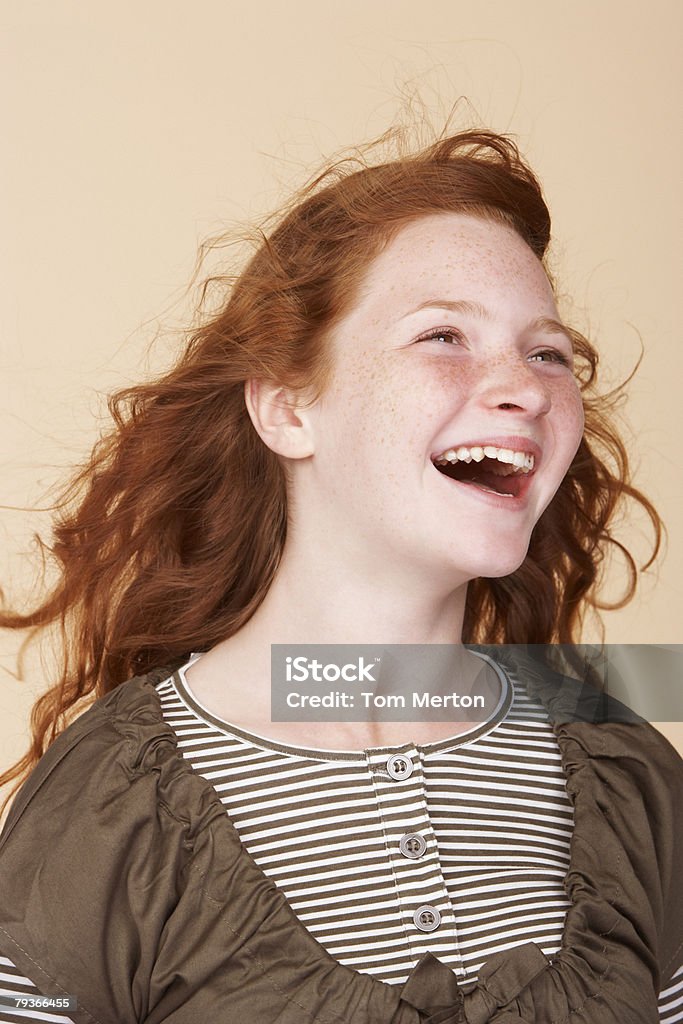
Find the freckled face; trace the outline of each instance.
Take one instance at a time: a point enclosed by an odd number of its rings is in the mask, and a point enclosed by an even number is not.
[[[411,570],[457,583],[481,576],[497,577],[511,573],[524,561],[533,528],[567,472],[583,433],[583,412],[579,390],[571,368],[571,340],[547,321],[559,319],[550,285],[539,260],[517,234],[506,226],[461,214],[437,214],[420,218],[403,227],[370,266],[356,303],[331,335],[336,368],[328,390],[313,411],[315,453],[309,462],[305,503],[334,542],[345,546],[351,557],[361,555],[367,567],[407,564]],[[453,446],[511,436],[530,439],[542,450],[523,500],[511,501],[447,478],[433,465],[432,456]]]

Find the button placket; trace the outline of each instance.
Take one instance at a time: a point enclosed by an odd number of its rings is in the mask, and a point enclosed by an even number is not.
[[[447,943],[451,953],[458,948],[453,914],[441,867],[433,829],[426,802],[423,755],[417,747],[403,747],[388,753],[386,748],[368,752],[378,805],[384,826],[387,852],[392,864],[398,902],[411,954],[417,961],[423,953]],[[456,976],[462,979],[465,974],[462,963],[450,965]],[[404,803],[401,792],[407,796]],[[403,805],[406,813],[400,813]]]

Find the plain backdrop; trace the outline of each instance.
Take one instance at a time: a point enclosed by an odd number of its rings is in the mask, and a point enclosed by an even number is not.
[[[274,208],[331,153],[369,139],[392,125],[408,94],[417,92],[437,123],[461,96],[453,127],[480,124],[514,135],[543,183],[553,217],[552,266],[560,286],[562,314],[600,346],[605,388],[629,374],[643,347],[644,357],[621,413],[637,484],[651,497],[669,527],[668,547],[627,608],[603,614],[610,643],[674,644],[682,641],[683,569],[681,418],[682,342],[678,317],[681,222],[680,177],[683,155],[678,124],[682,6],[678,1],[480,0],[346,0],[342,5],[309,0],[244,4],[214,0],[119,0],[112,4],[44,0],[0,2],[0,84],[2,92],[3,258],[1,279],[0,583],[8,600],[25,607],[41,566],[32,533],[50,535],[45,496],[88,452],[106,423],[106,393],[169,365],[190,307],[187,291],[200,241],[235,222],[251,221]],[[17,637],[0,634],[0,764],[3,768],[25,750],[30,704],[47,682],[37,657],[26,661],[24,682],[17,681]],[[642,562],[649,552],[647,520],[641,515],[623,520],[620,536]],[[624,574],[618,559],[607,565],[607,598],[618,598]],[[683,750],[683,729],[669,723],[662,727]],[[596,625],[588,625],[585,641],[599,639]]]

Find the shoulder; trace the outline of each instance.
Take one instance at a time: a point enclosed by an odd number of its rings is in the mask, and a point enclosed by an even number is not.
[[[21,898],[32,899],[31,878],[51,892],[62,892],[76,880],[92,901],[102,898],[107,885],[117,887],[121,879],[137,872],[137,879],[168,876],[171,890],[177,889],[171,879],[195,853],[209,825],[226,813],[213,786],[194,770],[178,749],[176,734],[163,717],[157,685],[172,674],[164,667],[129,680],[97,700],[54,741],[18,792],[0,834],[0,914],[4,905],[16,912]]]
[[[0,857],[9,841],[37,826],[35,821],[49,818],[40,828],[57,830],[77,815],[82,820],[97,820],[111,838],[123,835],[146,815],[154,819],[158,828],[164,816],[195,834],[200,830],[209,809],[219,814],[224,810],[210,783],[194,771],[178,750],[176,734],[163,717],[157,686],[173,673],[169,667],[160,667],[125,682],[98,699],[60,734],[41,759],[16,795],[0,835]]]
[[[679,882],[683,873],[683,818],[679,812],[683,801],[683,759],[661,733],[645,722],[571,722],[555,726],[567,774],[567,790],[574,804],[576,864],[592,863],[596,890],[609,893],[609,902],[633,922],[639,934],[649,936],[650,949],[655,950],[664,988],[680,963],[683,940],[683,888]]]
[[[153,736],[157,741],[156,748],[167,746],[167,755],[175,749],[175,739],[171,730],[163,720],[155,686],[171,674],[166,668],[161,668],[129,680],[97,700],[62,732],[50,746],[19,790],[12,804],[0,838],[0,848],[35,802],[44,803],[47,794],[61,807],[71,791],[73,797],[95,778],[109,788],[115,787],[116,779],[144,767],[146,746]],[[62,797],[57,797],[57,789],[63,793]]]
[[[111,984],[114,991],[131,994],[129,971],[134,957],[138,965],[135,976],[150,976],[161,932],[177,906],[192,861],[200,860],[203,869],[212,843],[211,826],[225,811],[209,782],[196,773],[178,751],[174,732],[162,718],[160,701],[155,686],[171,673],[162,668],[130,680],[95,702],[55,740],[17,794],[0,836],[0,947],[39,988],[61,978],[76,986],[68,991],[105,993]],[[134,1007],[120,1005],[121,1019],[132,1018]],[[84,962],[83,950],[98,951],[93,961]]]
[[[61,833],[73,832],[77,822],[83,845],[97,843],[104,832],[112,841],[129,828],[131,821],[145,812],[151,813],[160,800],[159,780],[173,771],[180,758],[174,733],[164,720],[156,685],[171,674],[167,669],[161,668],[127,681],[98,699],[56,738],[16,794],[0,836],[0,864],[6,872],[11,850],[20,850],[20,857],[26,862],[40,848],[53,850]]]
[[[578,760],[590,758],[597,763],[597,771],[625,771],[650,790],[683,795],[683,758],[664,735],[649,723],[641,719],[629,721],[612,721],[596,722],[574,721],[555,724],[555,729],[561,742],[574,753]]]
[[[599,665],[592,678],[582,664],[559,671],[552,662],[562,656],[546,654],[549,645],[502,645],[496,655],[511,676],[524,687],[528,696],[543,705],[554,728],[566,749],[573,749],[578,759],[582,756],[632,763],[634,770],[639,763],[649,771],[653,780],[665,775],[667,783],[683,785],[683,759],[667,739],[635,711],[610,692],[605,665]],[[589,663],[588,655],[577,647],[572,656]]]

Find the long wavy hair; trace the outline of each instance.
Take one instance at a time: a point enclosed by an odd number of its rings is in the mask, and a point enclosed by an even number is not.
[[[158,379],[119,390],[107,399],[113,424],[49,508],[54,514],[52,544],[37,538],[42,552],[59,571],[57,583],[32,612],[0,611],[0,627],[35,632],[58,626],[62,661],[58,681],[37,700],[31,714],[32,745],[26,755],[0,777],[0,785],[19,778],[10,796],[87,698],[93,699],[155,666],[178,667],[192,651],[207,650],[241,628],[262,602],[277,570],[287,531],[287,490],[283,465],[255,431],[243,399],[246,380],[260,378],[321,396],[331,372],[329,333],[348,309],[369,263],[399,228],[412,219],[437,212],[462,212],[511,225],[545,266],[551,219],[539,183],[511,139],[483,129],[443,136],[415,152],[401,152],[380,164],[368,159],[369,147],[330,164],[269,221],[244,269],[232,279],[214,276],[205,281],[204,297],[221,292],[221,302],[188,331],[187,343],[172,369]],[[585,414],[585,433],[564,481],[534,529],[525,562],[509,577],[473,580],[468,589],[462,641],[474,644],[567,644],[578,640],[586,610],[622,606],[634,595],[638,570],[631,554],[613,535],[614,513],[626,497],[642,505],[655,529],[651,565],[660,547],[662,523],[650,501],[631,484],[626,449],[610,417],[623,385],[603,396],[597,393],[598,352],[584,336],[572,331]],[[621,602],[610,605],[599,601],[601,562],[614,544],[625,557],[630,579]]]

